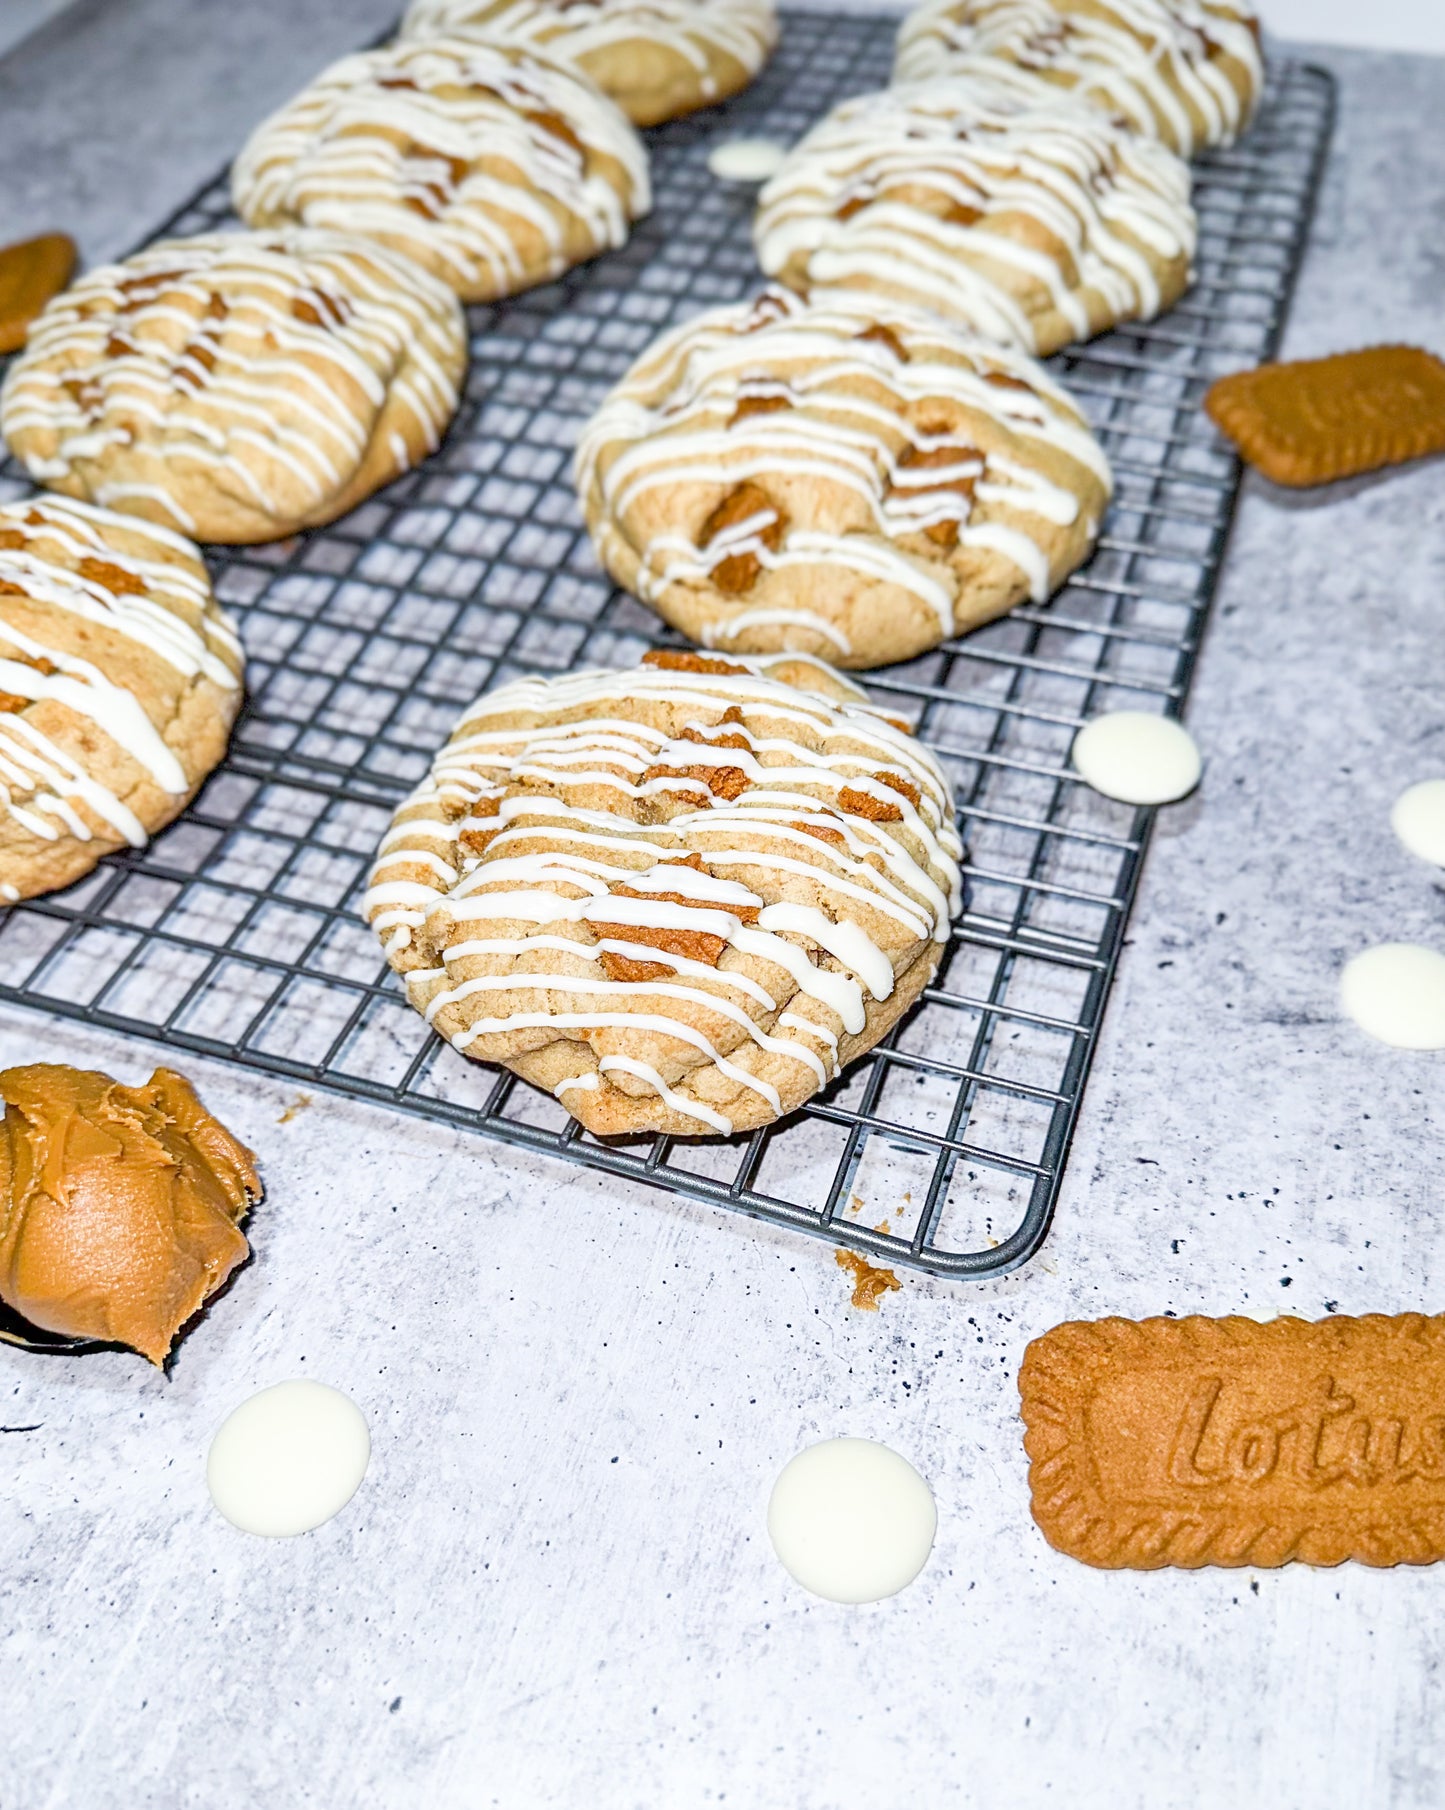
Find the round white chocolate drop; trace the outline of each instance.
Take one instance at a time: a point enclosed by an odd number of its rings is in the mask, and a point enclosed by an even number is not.
[[[770,179],[781,167],[787,155],[787,148],[771,140],[741,137],[723,141],[714,147],[708,156],[708,167],[713,175],[723,181],[760,184]]]
[[[904,1458],[884,1445],[857,1438],[837,1438],[806,1448],[787,1464],[771,1493],[767,1521],[769,1535],[780,1562],[795,1580],[812,1593],[834,1602],[854,1604],[877,1601],[898,1593],[916,1578],[930,1554],[936,1530],[936,1508],[930,1486]]]
[[[1445,867],[1445,779],[1433,779],[1411,786],[1398,800],[1392,812],[1391,823],[1396,835],[1409,852],[1437,866]]]
[[[1445,1049],[1445,955],[1419,945],[1392,943],[1372,948],[1353,958],[1345,967],[1341,981],[1341,997],[1345,1011],[1369,1036],[1397,1048],[1422,1051]]]
[[[271,1538],[307,1533],[334,1517],[351,1499],[365,1475],[370,1455],[369,1430],[359,1408],[342,1392],[317,1382],[294,1380],[268,1388],[251,1397],[230,1415],[213,1438],[207,1462],[207,1480],[214,1503],[223,1516],[242,1531]]]
[[[1202,760],[1197,744],[1184,727],[1172,719],[1143,712],[1121,711],[1102,715],[1085,724],[1073,742],[1072,765],[1089,786],[1106,796],[1132,805],[1159,805],[1181,800],[1196,788],[1202,773]]]

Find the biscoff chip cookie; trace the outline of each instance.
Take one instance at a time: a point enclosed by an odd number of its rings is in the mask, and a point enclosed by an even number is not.
[[[626,242],[632,222],[650,210],[651,196],[646,151],[622,112],[580,72],[523,44],[456,38],[410,40],[340,60],[255,132],[234,165],[232,183],[236,211],[254,228],[294,223],[362,234],[408,256],[470,302],[491,301],[556,278],[575,265]]]
[[[960,848],[948,785],[934,757],[906,731],[807,660],[748,661],[674,652],[636,670],[521,679],[477,701],[385,837],[363,906],[413,1004],[465,1055],[501,1063],[558,1098],[593,1134],[729,1134],[766,1124],[801,1105],[896,1024],[933,976],[961,899]]]
[[[1109,463],[1075,406],[1028,356],[981,340],[911,306],[838,290],[806,303],[787,290],[769,290],[755,300],[706,313],[663,338],[646,353],[582,433],[575,470],[587,521],[606,570],[694,641],[733,654],[799,649],[851,668],[868,668],[912,657],[1029,599],[1044,600],[1089,554],[1111,491]]]
[[[1189,283],[1197,235],[1188,168],[1180,158],[1039,78],[1000,60],[963,75],[889,89],[845,101],[802,139],[761,193],[754,238],[765,273],[801,293],[843,286],[880,298],[910,300],[964,326],[1042,356],[1131,320],[1153,318],[1177,301]]]
[[[116,849],[139,846],[180,813],[221,758],[241,703],[242,656],[234,627],[215,604],[206,570],[195,548],[164,528],[77,502],[46,495],[0,507],[0,902],[11,903],[71,884]]]
[[[1232,143],[1250,123],[1262,92],[1264,71],[1257,14],[1249,0],[928,0],[907,16],[899,35],[894,81],[907,82],[974,71],[982,60],[1004,60],[1030,71],[1187,157],[1209,146]]]
[[[231,233],[160,242],[124,262],[94,270],[50,305],[9,374],[0,403],[0,429],[32,477],[56,490],[167,525],[201,541],[259,543],[333,520],[434,451],[455,410],[467,357],[466,325],[455,295],[424,271],[380,244],[330,233],[294,229],[256,234]]]
[[[401,31],[405,38],[478,32],[493,40],[500,37],[538,45],[554,58],[574,64],[621,107],[633,124],[647,128],[730,98],[751,83],[777,44],[778,22],[774,0],[414,0]]]

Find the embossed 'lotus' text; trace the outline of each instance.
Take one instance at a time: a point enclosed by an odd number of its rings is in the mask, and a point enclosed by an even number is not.
[[[1318,1378],[1309,1396],[1275,1413],[1232,1415],[1228,1404],[1221,1406],[1227,1383],[1219,1376],[1203,1378],[1191,1393],[1173,1442],[1167,1468],[1170,1481],[1195,1488],[1231,1484],[1263,1484],[1281,1476],[1316,1489],[1334,1486],[1393,1487],[1422,1478],[1445,1478],[1445,1414],[1412,1424],[1402,1419],[1357,1416],[1355,1398],[1331,1375]]]

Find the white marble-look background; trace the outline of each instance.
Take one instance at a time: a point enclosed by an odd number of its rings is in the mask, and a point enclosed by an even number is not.
[[[1445,768],[1445,489],[1440,462],[1299,500],[1251,482],[1189,718],[1210,763],[1202,793],[1161,825],[1051,1242],[1030,1269],[996,1285],[963,1287],[910,1278],[876,1317],[852,1311],[829,1249],[417,1122],[321,1097],[283,1124],[292,1090],[187,1060],[209,1103],[261,1152],[270,1196],[252,1225],[257,1258],[184,1347],[168,1380],[119,1355],[47,1360],[0,1349],[0,1429],[0,1466],[0,1804],[7,1810],[350,1810],[693,1810],[848,1810],[875,1804],[996,1810],[1433,1809],[1445,1801],[1445,1631],[1439,1570],[1098,1575],[1050,1552],[1029,1520],[1014,1380],[1026,1340],[1065,1317],[1110,1313],[1442,1309],[1445,1058],[1387,1053],[1338,1022],[1334,978],[1348,953],[1386,936],[1445,943],[1445,888],[1393,843],[1386,815],[1404,785]],[[0,65],[0,238],[68,224],[94,257],[120,248],[177,202],[318,63],[384,24],[392,0],[135,0],[78,9]],[[1388,337],[1445,345],[1444,61],[1343,54],[1340,139],[1288,348],[1302,354]],[[843,1610],[804,1597],[772,1561],[762,1515],[774,1474],[802,1443],[843,1432],[888,1440],[932,1479],[941,1511],[937,1551],[918,1585],[888,1604]],[[210,1512],[202,1472],[209,1434],[254,1389],[296,1374],[345,1386],[370,1416],[375,1456],[365,1489],[336,1523],[294,1543],[248,1540]],[[24,1014],[2,1014],[0,1061],[70,1060],[139,1077],[157,1051]]]

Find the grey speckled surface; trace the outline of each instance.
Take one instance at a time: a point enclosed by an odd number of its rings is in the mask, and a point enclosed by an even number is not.
[[[0,1803],[8,1810],[367,1807],[838,1810],[880,1803],[975,1810],[1428,1807],[1445,1802],[1445,1634],[1438,1572],[1097,1575],[1050,1553],[1029,1521],[1013,1381],[1026,1339],[1064,1317],[1111,1312],[1442,1308],[1445,1060],[1371,1048],[1336,1017],[1335,975],[1349,952],[1385,936],[1445,943],[1445,888],[1393,844],[1386,814],[1406,783],[1445,770],[1445,490],[1440,463],[1298,501],[1250,485],[1190,717],[1209,759],[1203,792],[1161,826],[1053,1237],[1035,1265],[1000,1285],[960,1289],[909,1279],[876,1318],[851,1312],[829,1251],[420,1124],[321,1099],[282,1126],[286,1090],[191,1063],[210,1103],[262,1152],[271,1198],[253,1225],[258,1257],[184,1348],[168,1382],[121,1357],[45,1361],[0,1351],[0,1426],[38,1429],[0,1435]],[[312,65],[380,24],[386,2],[132,0],[33,43],[0,70],[0,162],[12,172],[20,143],[47,147],[0,199],[4,231],[75,221],[93,255],[121,246],[174,202]],[[1301,354],[1388,336],[1444,343],[1445,62],[1334,54],[1344,106],[1333,171],[1288,345]],[[941,1509],[938,1549],[919,1584],[886,1605],[846,1611],[804,1598],[773,1563],[762,1525],[770,1481],[799,1444],[842,1431],[889,1440],[933,1480]],[[370,1416],[376,1446],[369,1483],[339,1521],[297,1543],[251,1542],[209,1512],[202,1465],[210,1431],[252,1389],[297,1373],[341,1383]],[[138,1075],[154,1051],[12,1015],[0,1019],[0,1059],[66,1058]]]

